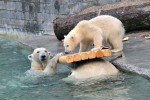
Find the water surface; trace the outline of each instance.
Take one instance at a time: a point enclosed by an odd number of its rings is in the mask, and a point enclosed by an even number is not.
[[[71,83],[67,83],[61,80],[62,79],[66,77],[69,73],[69,71],[67,67],[63,65],[59,65],[58,68],[59,69],[56,74],[52,76],[37,77],[31,76],[33,77],[26,76],[25,72],[29,69],[30,69],[30,63],[27,57],[31,52],[25,50],[18,47],[18,42],[13,40],[5,39],[0,39],[0,100],[150,100],[150,81],[142,77],[135,75],[121,74],[117,80],[108,80],[100,81],[84,82],[79,84]]]

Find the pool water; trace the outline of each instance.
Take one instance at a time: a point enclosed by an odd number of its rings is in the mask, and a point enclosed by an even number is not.
[[[61,80],[61,79],[65,78],[69,74],[69,70],[66,66],[62,65],[59,65],[58,68],[59,69],[56,74],[52,76],[36,77],[30,77],[26,76],[25,72],[29,69],[30,69],[30,63],[27,57],[31,52],[25,50],[18,47],[18,42],[13,40],[4,39],[0,39],[0,100],[150,100],[150,81],[142,77],[136,75],[122,74],[121,74],[117,80],[109,80],[90,82],[84,82],[80,84],[68,83]]]

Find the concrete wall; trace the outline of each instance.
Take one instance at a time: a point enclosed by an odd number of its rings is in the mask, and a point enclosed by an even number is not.
[[[81,10],[94,5],[103,5],[109,3],[113,3],[121,0],[0,0],[0,33],[20,33],[39,34],[53,34],[53,30],[52,21],[57,17],[64,17],[69,15],[70,14],[75,14],[81,11]]]

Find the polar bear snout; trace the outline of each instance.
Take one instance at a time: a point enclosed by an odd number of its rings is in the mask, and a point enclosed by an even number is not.
[[[39,59],[42,61],[44,61],[48,59],[49,54],[43,51],[42,53],[42,50],[39,54]]]
[[[46,55],[41,55],[40,59],[43,61],[46,60]]]
[[[69,54],[71,52],[65,52],[65,54]]]
[[[64,46],[65,48],[65,54],[69,54],[72,50],[71,50],[70,46]]]
[[[67,49],[65,49],[65,54],[70,54],[68,53],[73,52],[71,50]]]

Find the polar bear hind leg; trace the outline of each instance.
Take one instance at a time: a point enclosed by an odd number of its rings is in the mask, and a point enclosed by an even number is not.
[[[122,38],[124,36],[120,35],[121,36],[116,35],[118,36],[111,36],[108,41],[109,45],[110,45],[112,50],[110,51],[114,52],[117,52],[122,51],[123,47]]]

